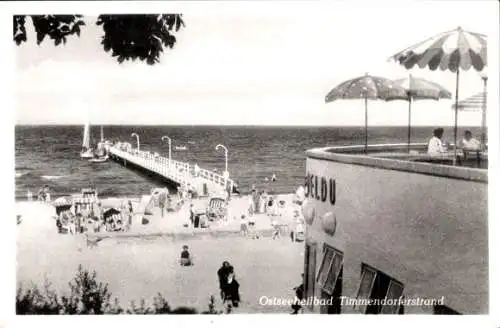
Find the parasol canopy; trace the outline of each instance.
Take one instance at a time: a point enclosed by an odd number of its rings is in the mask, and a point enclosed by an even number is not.
[[[52,202],[53,206],[57,207],[61,206],[65,206],[70,205],[71,207],[73,203],[73,199],[71,197],[67,196],[63,196],[56,199]]]
[[[456,29],[442,33],[418,43],[399,52],[390,57],[395,61],[406,68],[411,69],[416,65],[422,68],[428,67],[431,70],[439,69],[443,71],[448,70],[452,72],[456,72],[455,115],[454,140],[457,146],[458,118],[459,75],[460,69],[467,71],[472,67],[477,71],[482,71],[487,64],[487,41],[485,35],[464,30],[460,26]],[[456,146],[455,148],[455,159],[456,157]]]
[[[393,100],[398,99],[403,100],[407,99],[406,89],[395,85],[394,81],[382,77],[372,76],[367,73],[365,75],[351,79],[339,84],[328,93],[325,98],[325,102],[327,103],[342,99],[364,99],[365,103],[365,152],[367,152],[368,138],[367,132],[368,120],[368,112],[367,108],[368,99],[375,100]]]
[[[485,92],[480,92],[473,95],[458,102],[458,109],[461,110],[466,111],[470,111],[479,110],[483,108],[485,104],[485,100],[487,99],[487,93]],[[453,110],[454,109],[456,105],[455,102],[452,106]]]
[[[106,219],[114,215],[120,214],[121,212],[121,211],[115,208],[111,208],[107,210],[103,213],[103,218]]]
[[[400,79],[394,80],[395,84],[405,89],[407,94],[408,107],[408,151],[410,150],[411,138],[411,106],[413,101],[418,100],[438,100],[443,98],[447,99],[451,99],[451,92],[442,86],[434,82],[421,78],[415,77],[410,74],[408,77]]]
[[[400,79],[395,80],[394,83],[399,86],[405,89],[408,95],[413,101],[418,100],[429,100],[427,99],[437,100],[445,98],[447,99],[451,99],[451,92],[444,87],[437,83],[421,78],[415,77],[410,74],[408,77]]]
[[[439,69],[443,71],[448,70],[452,72],[457,72],[459,67],[466,71],[472,67],[477,71],[482,71],[487,64],[487,45],[486,36],[482,34],[466,31],[459,27],[456,29],[442,33],[418,43],[390,57],[409,70],[416,65],[421,68],[427,67],[432,71]]]

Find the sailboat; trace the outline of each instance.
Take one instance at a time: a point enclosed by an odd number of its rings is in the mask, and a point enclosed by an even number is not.
[[[101,124],[100,133],[100,141],[97,148],[96,155],[95,153],[96,156],[89,160],[89,162],[96,163],[100,163],[105,162],[108,160],[108,156],[106,152],[104,138],[103,127]]]
[[[90,145],[90,123],[88,120],[84,126],[83,136],[82,149],[80,156],[82,158],[93,158],[94,154],[92,149]]]

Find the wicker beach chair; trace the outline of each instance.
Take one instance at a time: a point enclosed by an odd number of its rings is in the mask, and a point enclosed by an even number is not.
[[[208,206],[206,212],[207,217],[210,219],[222,219],[226,217],[227,215],[227,205],[226,201],[222,198],[218,197],[214,197],[209,200]]]

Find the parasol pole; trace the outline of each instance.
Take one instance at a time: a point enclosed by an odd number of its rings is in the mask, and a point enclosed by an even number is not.
[[[365,154],[367,154],[368,138],[368,127],[367,129],[368,123],[368,116],[367,107],[368,99],[366,93],[364,98],[365,106],[365,132],[364,130],[365,138],[365,145],[364,150]]]
[[[411,111],[412,99],[411,94],[412,93],[408,92],[408,101],[409,105],[408,114],[408,152],[410,152],[411,136]]]
[[[456,165],[457,155],[457,147],[458,127],[458,104],[459,84],[459,66],[457,66],[456,81],[455,103],[455,115],[454,136],[454,152],[453,165]]]
[[[483,98],[482,111],[481,132],[481,148],[485,150],[486,138],[486,119],[487,99],[487,80],[488,80],[487,76],[483,76],[482,79],[483,79],[484,91]]]

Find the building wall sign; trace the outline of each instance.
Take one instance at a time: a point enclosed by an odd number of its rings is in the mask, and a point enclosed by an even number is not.
[[[336,184],[335,179],[321,176],[315,175],[311,173],[307,173],[305,180],[305,196],[322,202],[326,202],[328,201],[331,205],[335,205],[336,199]]]
[[[306,199],[303,205],[302,209],[306,223],[311,226],[317,215],[321,222],[321,227],[325,233],[331,236],[335,234],[337,223],[336,217],[333,210],[323,214],[318,213],[313,200],[322,202],[328,205],[334,206],[336,202],[336,180],[332,178],[318,175],[308,172],[305,178],[305,195]]]

